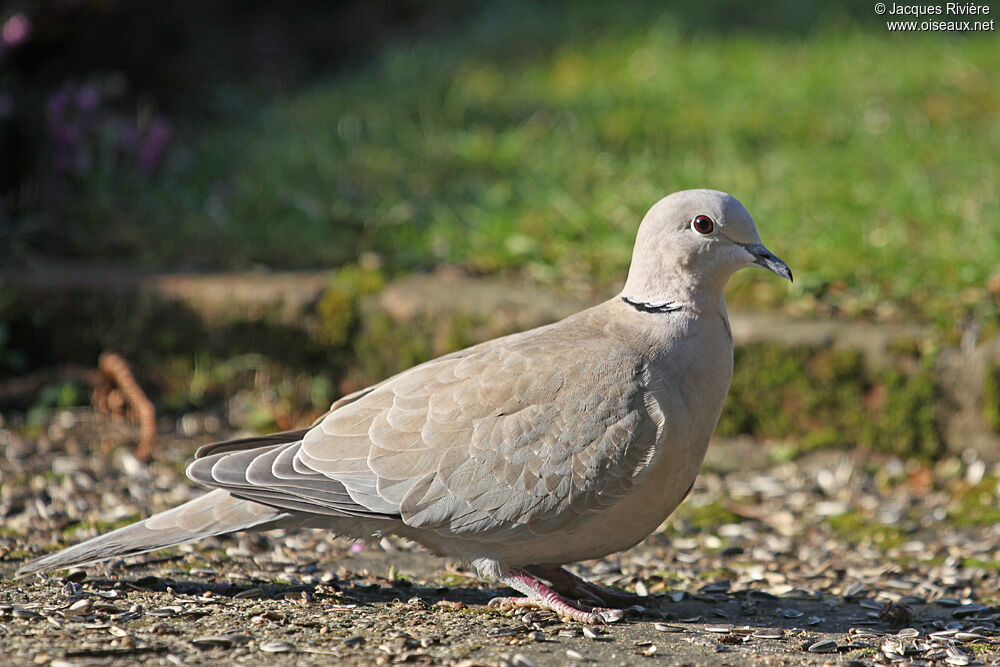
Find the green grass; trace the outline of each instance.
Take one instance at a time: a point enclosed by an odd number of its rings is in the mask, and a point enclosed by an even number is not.
[[[369,64],[251,111],[240,121],[187,133],[157,180],[142,183],[112,169],[97,172],[72,210],[79,245],[91,254],[134,257],[149,263],[235,267],[258,262],[287,267],[343,265],[367,250],[379,253],[391,273],[453,262],[483,272],[525,270],[540,279],[616,282],[627,266],[636,225],[647,207],[669,191],[708,186],[737,194],[755,216],[763,239],[796,272],[794,287],[749,271],[734,279],[731,302],[776,308],[791,302],[798,313],[835,312],[849,316],[922,317],[945,325],[972,314],[997,323],[997,302],[984,285],[1000,264],[1000,57],[995,35],[888,34],[867,8],[858,20],[817,20],[818,3],[802,26],[786,22],[782,31],[723,29],[647,7],[601,15],[594,7],[576,17],[545,9],[499,5],[454,33],[386,49]]]

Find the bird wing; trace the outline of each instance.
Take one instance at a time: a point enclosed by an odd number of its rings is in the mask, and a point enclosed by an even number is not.
[[[646,368],[641,357],[604,329],[569,333],[565,322],[497,340],[417,366],[396,376],[332,410],[297,441],[234,451],[222,450],[193,462],[188,475],[209,485],[228,489],[235,495],[280,508],[332,514],[401,519],[406,525],[457,534],[476,534],[527,527],[531,533],[546,533],[586,512],[608,506],[632,487],[649,459],[662,419],[653,402],[646,399]]]

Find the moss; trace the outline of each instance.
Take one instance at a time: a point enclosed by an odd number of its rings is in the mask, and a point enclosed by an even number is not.
[[[989,429],[995,433],[1000,433],[1000,366],[992,364],[987,367],[984,379],[983,388],[983,418],[986,425]]]
[[[963,649],[974,654],[992,654],[998,651],[995,645],[988,643],[971,643],[963,646]]]
[[[66,479],[67,475],[64,473],[55,472],[51,470],[47,470],[42,473],[42,479],[44,479],[48,485],[56,486],[61,484]]]
[[[962,485],[957,491],[954,499],[948,508],[948,515],[951,523],[958,527],[990,526],[1000,522],[1000,508],[997,495],[998,479],[993,476],[986,476],[977,484],[973,486]]]
[[[858,351],[808,347],[783,347],[770,344],[758,344],[736,349],[733,384],[717,431],[723,436],[749,434],[757,437],[795,441],[800,451],[832,446],[859,446],[905,456],[936,457],[944,451],[940,426],[934,408],[941,392],[933,373],[934,351],[920,352],[909,346],[892,357],[883,368],[872,368]]]
[[[62,536],[68,538],[73,537],[82,532],[93,532],[99,534],[106,533],[128,525],[138,521],[140,517],[137,515],[131,515],[121,520],[115,521],[89,521],[77,523],[69,526],[62,531]]]
[[[661,570],[648,577],[649,580],[655,580],[657,579],[663,582],[675,582],[681,580],[681,576],[674,570]]]
[[[480,318],[462,313],[446,318],[419,317],[404,325],[399,324],[384,312],[374,309],[364,314],[358,331],[352,342],[352,359],[368,382],[386,377],[438,356],[466,347],[482,339],[479,329],[483,324]]]
[[[961,567],[996,571],[1000,571],[1000,561],[994,560],[985,560],[973,558],[964,558],[961,563]]]
[[[691,527],[697,529],[703,529],[717,527],[721,525],[740,522],[740,517],[720,503],[716,502],[696,507],[684,505],[678,510],[677,517]]]
[[[700,579],[708,581],[725,580],[732,580],[737,578],[737,573],[728,568],[721,567],[700,572],[698,576]]]
[[[193,570],[208,569],[213,569],[213,563],[205,560],[196,559],[194,560],[187,560],[179,562],[173,564],[173,569],[189,573]]]
[[[905,540],[903,534],[898,528],[875,521],[858,511],[850,511],[828,519],[828,523],[838,537],[852,544],[870,543],[884,551],[901,545]]]
[[[321,342],[332,347],[343,347],[348,345],[358,325],[360,312],[359,302],[362,297],[380,291],[385,283],[385,277],[378,269],[367,269],[351,265],[334,272],[331,277],[330,285],[319,299],[316,308],[319,319],[318,337]]]
[[[477,580],[462,574],[456,573],[447,573],[433,580],[437,586],[444,588],[456,588],[468,586],[477,582]]]
[[[6,552],[0,559],[4,561],[27,561],[55,551],[60,547],[57,546],[41,546],[36,549],[30,550],[15,548]]]
[[[497,616],[505,618],[513,618],[514,612],[509,610],[505,610],[495,607],[483,606],[477,605],[471,606],[466,606],[452,610],[458,613],[463,614],[477,616]]]
[[[872,657],[878,654],[878,650],[874,648],[865,647],[863,648],[853,649],[844,655],[850,658]]]

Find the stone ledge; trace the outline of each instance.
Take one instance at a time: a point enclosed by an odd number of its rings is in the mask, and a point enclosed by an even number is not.
[[[279,328],[287,341],[311,341],[317,325],[316,304],[330,284],[329,272],[260,272],[225,274],[149,273],[127,268],[64,263],[57,265],[40,265],[21,271],[6,270],[0,276],[0,281],[22,313],[30,314],[46,305],[57,311],[64,308],[77,318],[79,309],[95,309],[89,316],[113,320],[125,304],[134,301],[144,304],[120,319],[134,339],[138,330],[134,318],[170,323],[178,305],[183,315],[200,321],[206,330],[250,322],[256,327],[243,344],[254,346],[254,336],[267,336],[268,326]],[[442,269],[433,273],[411,275],[395,280],[375,294],[361,298],[364,312],[380,312],[396,325],[453,320],[462,316],[476,321],[474,339],[483,339],[552,322],[611,295],[569,294],[513,278],[471,277],[453,269]],[[934,346],[940,342],[933,328],[914,324],[885,324],[791,319],[766,313],[735,311],[729,314],[737,347],[760,344],[858,351],[874,369],[893,362],[895,345]],[[986,373],[1000,367],[1000,337],[974,345],[940,349],[933,371],[944,395],[935,407],[948,448],[957,452],[970,447],[988,460],[1000,460],[1000,435],[986,427],[983,390]],[[108,321],[97,336],[102,346],[117,347],[115,321]],[[89,363],[92,359],[63,358],[55,361]],[[102,311],[105,301],[114,306]]]

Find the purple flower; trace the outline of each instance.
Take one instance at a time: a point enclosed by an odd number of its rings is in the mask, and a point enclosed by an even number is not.
[[[100,94],[97,88],[92,85],[84,85],[76,92],[75,99],[76,104],[79,109],[84,112],[94,111],[100,102]]]
[[[169,124],[164,118],[156,117],[143,138],[137,154],[138,167],[143,174],[150,175],[156,168],[160,162],[171,135],[171,129]]]
[[[32,31],[32,25],[30,20],[24,13],[16,13],[7,19],[3,24],[0,34],[5,45],[11,47],[15,47],[23,43],[29,39]]]
[[[72,86],[69,84],[65,84],[53,95],[49,99],[46,105],[46,114],[49,124],[53,125],[62,120],[72,99]]]

